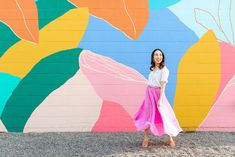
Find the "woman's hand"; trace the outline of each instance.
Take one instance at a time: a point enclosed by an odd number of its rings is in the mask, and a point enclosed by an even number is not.
[[[161,100],[159,98],[157,105],[159,108],[161,105]]]

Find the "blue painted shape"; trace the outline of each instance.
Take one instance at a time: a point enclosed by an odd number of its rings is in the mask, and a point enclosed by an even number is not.
[[[163,8],[165,8],[179,2],[181,0],[150,0],[148,1],[149,5],[149,9],[151,10],[155,10]]]
[[[173,106],[173,102],[175,93],[176,83],[178,64],[186,51],[190,47],[196,42],[198,41],[198,37],[189,29],[171,12],[167,9],[163,9],[155,11],[150,11],[150,14],[148,22],[140,37],[136,40],[132,40],[124,35],[122,32],[112,27],[104,21],[91,16],[89,22],[87,29],[78,47],[85,49],[90,50],[98,54],[109,57],[113,59],[118,62],[135,69],[147,78],[149,73],[150,62],[151,54],[152,50],[156,48],[161,48],[165,52],[166,58],[166,62],[167,66],[170,71],[170,75],[167,87],[166,88],[166,94],[169,101]]]
[[[20,81],[21,79],[18,77],[8,74],[4,73],[0,73],[0,117],[2,114],[2,112],[4,108],[7,101],[11,95],[13,91],[16,87]]]

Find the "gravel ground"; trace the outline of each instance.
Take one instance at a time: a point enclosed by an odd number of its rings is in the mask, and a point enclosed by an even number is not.
[[[150,135],[149,140],[149,148],[142,148],[141,145],[143,137],[143,133],[140,132],[136,133],[103,133],[81,132],[76,133],[5,133],[0,133],[0,157],[11,156],[51,156],[55,157],[64,156],[68,157],[72,156],[128,156],[132,157],[137,156],[152,156],[165,157],[170,156],[175,157],[179,156],[180,157],[188,156],[193,157],[231,157],[235,157],[235,132],[231,133],[217,132],[194,132],[180,133],[176,138],[175,136],[176,147],[172,148],[166,145],[167,135],[159,138]]]

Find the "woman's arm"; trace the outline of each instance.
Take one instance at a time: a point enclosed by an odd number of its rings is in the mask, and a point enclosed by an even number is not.
[[[162,98],[165,91],[165,89],[166,81],[161,81],[161,85],[160,96],[158,103],[158,107],[160,107],[162,102]]]
[[[165,66],[164,69],[163,69],[160,83],[161,88],[159,101],[158,102],[158,107],[160,107],[162,102],[163,97],[165,90],[166,83],[168,82],[169,71]]]

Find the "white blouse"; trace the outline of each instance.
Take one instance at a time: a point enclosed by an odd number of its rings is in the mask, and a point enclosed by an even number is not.
[[[165,66],[161,69],[157,68],[159,67],[154,68],[154,70],[150,72],[149,76],[148,77],[148,83],[147,83],[148,85],[156,87],[156,86],[159,87],[161,86],[160,82],[162,81],[166,81],[167,84],[168,81],[169,71],[167,67]]]

